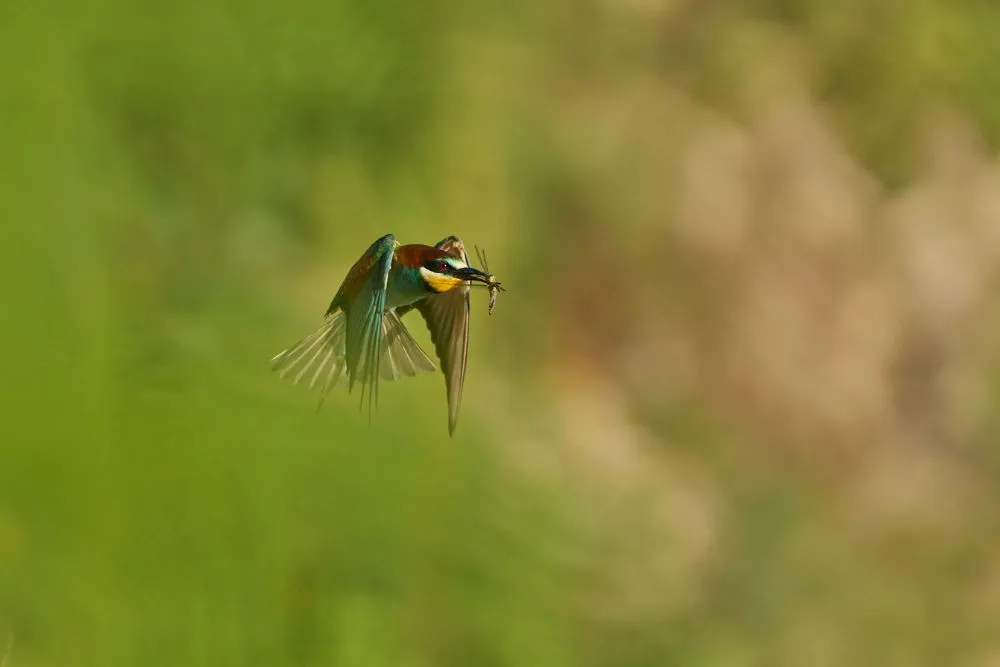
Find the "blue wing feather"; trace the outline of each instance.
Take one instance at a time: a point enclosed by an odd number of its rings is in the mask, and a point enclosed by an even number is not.
[[[374,242],[352,268],[330,306],[321,327],[311,334],[277,355],[271,361],[272,368],[295,382],[306,380],[310,388],[321,386],[323,397],[335,386],[342,375],[347,375],[350,388],[356,381],[362,384],[362,407],[367,396],[370,411],[375,407],[378,394],[377,379],[393,380],[422,371],[433,371],[436,367],[409,333],[396,312],[385,309],[388,302],[388,279],[395,257],[396,242],[391,234]]]
[[[383,326],[382,321],[385,307],[388,277],[397,245],[394,235],[388,234],[377,241],[368,249],[373,261],[369,275],[355,297],[345,304],[347,315],[346,355],[349,389],[360,379],[362,383],[362,406],[367,396],[369,415],[377,404],[379,368],[381,354]]]

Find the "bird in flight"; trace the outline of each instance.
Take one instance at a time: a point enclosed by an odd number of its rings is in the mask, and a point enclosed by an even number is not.
[[[462,240],[451,235],[434,246],[420,244],[400,245],[391,233],[375,241],[349,271],[326,313],[322,327],[272,358],[271,367],[283,377],[290,375],[295,383],[307,377],[311,388],[320,384],[324,398],[343,375],[347,374],[349,390],[360,381],[362,406],[367,401],[369,416],[377,403],[379,378],[391,380],[435,369],[435,365],[412,337],[400,318],[411,310],[416,309],[425,320],[444,374],[449,408],[449,434],[453,434],[458,418],[467,360],[470,296],[472,283],[481,283],[490,289],[490,312],[497,292],[504,289],[493,275],[471,267]]]

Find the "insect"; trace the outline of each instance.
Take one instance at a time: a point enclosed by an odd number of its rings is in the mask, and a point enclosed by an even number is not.
[[[489,291],[488,314],[491,316],[494,310],[498,293],[505,291],[500,281],[490,272],[485,251],[481,251],[476,245],[475,250],[478,259],[484,270],[487,275],[487,279],[485,284]]]

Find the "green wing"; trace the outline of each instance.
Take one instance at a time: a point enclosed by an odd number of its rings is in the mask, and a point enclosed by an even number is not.
[[[371,262],[371,268],[366,277],[362,276],[352,294],[345,292],[343,308],[347,314],[346,333],[346,365],[349,389],[353,388],[354,383],[360,380],[362,384],[361,402],[363,406],[367,397],[369,416],[377,404],[379,369],[382,351],[383,319],[388,277],[397,245],[394,235],[390,234],[379,239],[368,249],[366,256]]]
[[[376,241],[353,266],[329,308],[321,328],[272,358],[271,367],[283,377],[290,377],[294,383],[307,379],[310,388],[321,385],[324,398],[346,372],[351,385],[357,380],[363,385],[362,400],[368,395],[370,410],[377,396],[377,379],[395,380],[422,371],[432,371],[436,368],[394,312],[385,310],[387,276],[396,244],[391,234]]]
[[[280,377],[290,377],[294,384],[307,378],[311,390],[324,378],[322,385],[324,395],[336,385],[346,368],[346,314],[338,308],[324,318],[323,326],[271,359],[272,369],[278,372]],[[382,352],[379,371],[380,377],[385,380],[396,380],[402,377],[415,375],[421,371],[434,371],[436,367],[423,351],[400,320],[398,314],[390,310],[382,315]]]

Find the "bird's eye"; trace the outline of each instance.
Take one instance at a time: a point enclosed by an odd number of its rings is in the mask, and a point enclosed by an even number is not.
[[[445,273],[451,270],[451,266],[447,262],[443,261],[439,261],[437,264],[437,271],[441,273]]]

